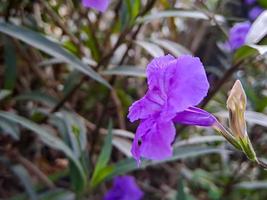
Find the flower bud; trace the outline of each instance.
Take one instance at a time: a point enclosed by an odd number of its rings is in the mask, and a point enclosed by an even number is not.
[[[257,158],[247,133],[245,117],[246,105],[246,95],[242,86],[241,81],[237,80],[234,85],[230,92],[230,94],[227,101],[227,108],[229,112],[229,119],[230,127],[232,134],[236,141],[242,149],[243,151],[250,160],[257,161]]]
[[[246,108],[246,95],[244,91],[240,81],[238,80],[237,80],[234,85],[230,92],[230,94],[227,100],[227,108],[229,112],[230,128],[235,136],[235,137],[242,138],[247,137],[246,124],[244,115]]]

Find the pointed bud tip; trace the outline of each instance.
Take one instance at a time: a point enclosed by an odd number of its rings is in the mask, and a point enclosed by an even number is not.
[[[234,106],[236,104],[238,104],[243,105],[243,109],[245,109],[246,105],[246,95],[242,85],[240,81],[238,80],[237,79],[233,86],[230,92],[229,96],[227,100],[227,107],[230,108]]]

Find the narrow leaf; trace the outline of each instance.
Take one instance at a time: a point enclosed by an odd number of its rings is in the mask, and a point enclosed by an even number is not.
[[[79,161],[75,156],[68,146],[64,143],[58,138],[51,134],[47,132],[44,128],[29,120],[20,116],[6,112],[0,111],[0,117],[4,118],[11,121],[19,124],[32,131],[37,135],[38,135],[42,142],[44,142],[44,143],[52,148],[59,150],[65,153],[68,158],[72,160],[82,178],[83,183],[84,187],[86,183],[86,178],[85,173]]]
[[[1,22],[0,25],[0,32],[1,32],[10,36],[18,39],[34,47],[43,51],[49,55],[56,58],[61,59],[65,62],[69,64],[74,68],[78,70],[87,75],[93,79],[107,86],[107,88],[111,86],[97,73],[91,68],[90,67],[86,65],[75,56],[66,50],[58,44],[54,42],[53,42],[42,35],[29,29],[22,27],[3,22]]]
[[[112,122],[110,121],[108,129],[108,135],[106,136],[104,144],[97,161],[95,169],[93,173],[92,179],[91,182],[92,187],[96,187],[100,182],[103,179],[108,175],[109,175],[112,170],[108,167],[107,168],[107,164],[110,158],[112,147]],[[103,177],[102,174],[104,169],[105,169],[109,172]]]
[[[145,77],[146,77],[146,73],[144,68],[132,66],[121,66],[117,67],[103,71],[102,74],[105,75],[113,75],[128,76]]]
[[[164,56],[164,51],[157,45],[150,42],[144,41],[135,41],[136,45],[137,44],[146,50],[151,56],[156,57]]]
[[[16,165],[11,167],[12,172],[20,179],[22,185],[25,189],[31,200],[37,200],[37,194],[36,194],[32,183],[30,177],[28,173],[25,169],[25,168],[20,165]]]
[[[259,42],[267,33],[267,10],[263,12],[262,12],[254,22],[251,27],[249,31],[247,36],[246,37],[246,44],[255,44]]]
[[[159,19],[164,18],[172,17],[187,18],[200,19],[205,20],[209,20],[209,17],[205,14],[201,12],[192,10],[168,10],[166,11],[156,12],[138,19],[138,22],[141,23],[148,22]],[[215,17],[216,21],[220,23],[220,24],[225,22],[224,16],[218,15],[213,16]]]
[[[175,42],[169,40],[163,39],[152,39],[151,41],[159,45],[170,52],[173,55],[177,57],[181,55],[192,55],[192,53],[187,49],[183,46]]]
[[[115,164],[113,172],[108,176],[108,178],[112,178],[112,177],[130,172],[134,170],[143,169],[149,166],[157,165],[162,163],[174,161],[181,159],[184,159],[199,156],[216,153],[221,153],[222,151],[226,151],[219,148],[207,147],[202,147],[194,146],[192,147],[179,147],[175,149],[172,157],[165,160],[157,161],[143,160],[141,165],[142,166],[138,167],[136,162],[133,158],[123,160]]]

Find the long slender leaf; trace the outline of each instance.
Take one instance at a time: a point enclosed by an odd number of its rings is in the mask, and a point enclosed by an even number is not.
[[[135,170],[139,169],[143,169],[147,167],[147,166],[156,165],[162,163],[183,159],[209,154],[216,153],[221,153],[223,149],[218,148],[208,147],[199,147],[195,146],[193,147],[182,147],[174,149],[174,151],[173,156],[165,160],[159,161],[152,161],[146,160],[142,161],[142,165],[138,168],[136,161],[133,159],[126,159],[119,162],[114,166],[114,171],[107,177],[109,178]]]
[[[104,145],[101,151],[96,164],[95,170],[94,170],[91,182],[92,187],[94,187],[98,185],[107,175],[109,175],[112,170],[112,168],[108,166],[107,165],[108,162],[110,158],[112,147],[112,124],[110,121],[108,129],[108,135],[106,136]],[[105,176],[102,175],[105,174]]]
[[[20,136],[20,132],[18,126],[12,122],[9,122],[11,121],[5,119],[5,118],[0,117],[0,131],[1,133],[10,135],[14,140],[19,140]]]
[[[112,144],[119,150],[128,157],[131,157],[132,155],[130,150],[131,148],[131,142],[127,139],[122,138],[118,137],[114,137],[112,140]]]
[[[187,195],[185,191],[184,181],[182,177],[179,177],[178,188],[178,190],[176,196],[176,200],[188,200]]]
[[[25,189],[31,200],[36,200],[38,199],[32,183],[30,177],[28,173],[25,169],[25,168],[20,165],[16,165],[11,167],[11,171],[20,179],[22,185]]]
[[[84,122],[79,117],[74,114],[67,112],[64,111],[60,113],[59,112],[57,116],[61,116],[60,118],[64,127],[64,130],[60,133],[64,135],[65,143],[67,143],[72,150],[75,155],[79,160],[87,176],[88,174],[89,166],[88,162],[89,164],[88,158],[89,156],[86,150],[86,141],[87,143],[86,134],[86,128]],[[70,162],[70,176],[72,185],[76,192],[82,192],[84,188],[83,182],[81,180],[82,176],[79,176],[79,172],[75,166],[73,162]],[[55,116],[52,120],[54,121]]]
[[[199,11],[191,10],[167,10],[169,11],[164,11],[153,13],[151,14],[138,19],[138,21],[139,23],[148,22],[159,19],[164,18],[172,17],[189,18],[200,19],[205,20],[209,20],[209,17],[205,14]],[[216,18],[217,22],[222,23],[226,22],[225,21],[224,17],[220,15],[215,15],[214,17]]]
[[[25,93],[15,97],[15,100],[18,101],[22,101],[26,100],[40,102],[45,105],[51,107],[53,107],[58,102],[57,99],[53,98],[52,96],[48,96],[47,94],[39,92],[40,91],[35,91],[31,92]]]
[[[182,140],[177,142],[173,145],[175,148],[182,146],[188,145],[192,145],[204,143],[213,142],[221,142],[226,141],[224,137],[220,136],[213,135],[210,135],[206,136],[199,136],[190,138],[186,140]]]
[[[53,190],[51,190],[44,193],[40,195],[39,194],[39,199],[42,200],[75,200],[75,194],[72,192],[71,191],[59,188]]]
[[[266,24],[267,18],[267,11],[263,11],[254,22],[251,27],[246,37],[246,44],[254,44],[259,42],[267,33],[267,22]]]
[[[172,41],[164,39],[151,39],[151,41],[159,45],[165,49],[166,49],[173,55],[177,57],[181,55],[187,55],[185,54],[191,55],[192,53],[187,49],[181,45]]]
[[[24,42],[30,45],[43,51],[49,55],[56,58],[61,59],[65,62],[69,64],[74,68],[78,70],[87,75],[93,79],[107,86],[107,88],[111,86],[97,73],[91,68],[90,67],[86,65],[75,56],[66,50],[58,44],[54,42],[53,42],[42,35],[36,32],[30,30],[26,28],[10,24],[10,23],[1,22],[0,25],[0,32],[1,32],[8,35],[23,41]]]
[[[32,131],[37,135],[38,135],[42,142],[44,142],[44,143],[52,148],[59,150],[65,153],[66,155],[74,164],[76,166],[82,181],[83,181],[84,188],[86,184],[86,176],[81,164],[77,158],[66,144],[61,141],[60,139],[49,133],[42,127],[31,121],[27,119],[17,115],[6,112],[0,111],[0,117],[4,118],[11,121],[19,124]]]
[[[135,41],[136,45],[137,44],[146,50],[151,56],[155,57],[159,57],[164,55],[164,51],[157,45],[153,43],[146,41]]]
[[[247,182],[242,182],[235,185],[235,188],[241,189],[252,190],[265,189],[266,191],[267,187],[267,181],[251,181]]]
[[[129,76],[146,77],[146,73],[144,68],[137,67],[131,66],[121,66],[117,67],[103,71],[104,72],[100,72],[104,75],[112,75]]]

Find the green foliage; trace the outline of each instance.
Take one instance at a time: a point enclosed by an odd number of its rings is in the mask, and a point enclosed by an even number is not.
[[[4,37],[5,44],[4,47],[5,68],[5,78],[4,89],[8,90],[12,90],[15,88],[16,80],[16,75],[17,71],[16,66],[16,53],[14,45],[10,39],[6,37]]]
[[[247,148],[247,154],[252,159],[256,158],[251,150],[253,146],[259,159],[266,161],[267,94],[266,89],[266,71],[267,40],[266,11],[254,21],[243,46],[235,51],[230,51],[223,45],[229,37],[229,30],[235,22],[245,21],[246,13],[250,8],[240,2],[212,0],[203,1],[135,0],[112,0],[107,12],[101,13],[93,9],[83,7],[80,0],[55,1],[3,0],[0,4],[0,89],[0,185],[0,199],[21,200],[33,199],[48,200],[101,199],[110,187],[113,178],[120,175],[133,175],[145,194],[144,199],[194,200],[199,199],[244,199],[261,200],[267,198],[266,185],[267,173],[258,166],[249,162],[241,152],[234,150],[228,142],[211,128],[200,128],[177,125],[177,137],[173,144],[174,151],[172,156],[166,160],[154,161],[143,159],[140,168],[131,156],[131,145],[138,123],[130,123],[126,117],[131,104],[142,97],[147,90],[146,69],[147,63],[155,57],[170,54],[177,57],[188,54],[199,57],[205,67],[210,84],[209,98],[206,110],[215,114],[224,126],[229,118],[226,108],[226,100],[232,84],[237,78],[242,81],[247,98],[245,117],[249,137],[251,141],[241,140],[242,145]],[[260,6],[267,8],[266,0],[257,0]]]
[[[90,185],[94,188],[95,187],[100,183],[110,174],[113,169],[113,167],[107,165],[111,155],[112,147],[112,130],[113,124],[112,126],[112,121],[109,122],[108,130],[108,134],[105,139],[105,141],[100,153],[94,170],[91,181]]]
[[[77,58],[73,55],[68,52],[63,48],[56,43],[49,40],[45,38],[45,37],[38,33],[25,28],[2,22],[0,25],[0,32],[4,33],[17,39],[19,39],[37,48],[54,57],[60,58],[61,59],[83,73],[100,82],[104,84],[109,87],[108,83],[103,79],[88,66],[87,66],[83,63]]]

